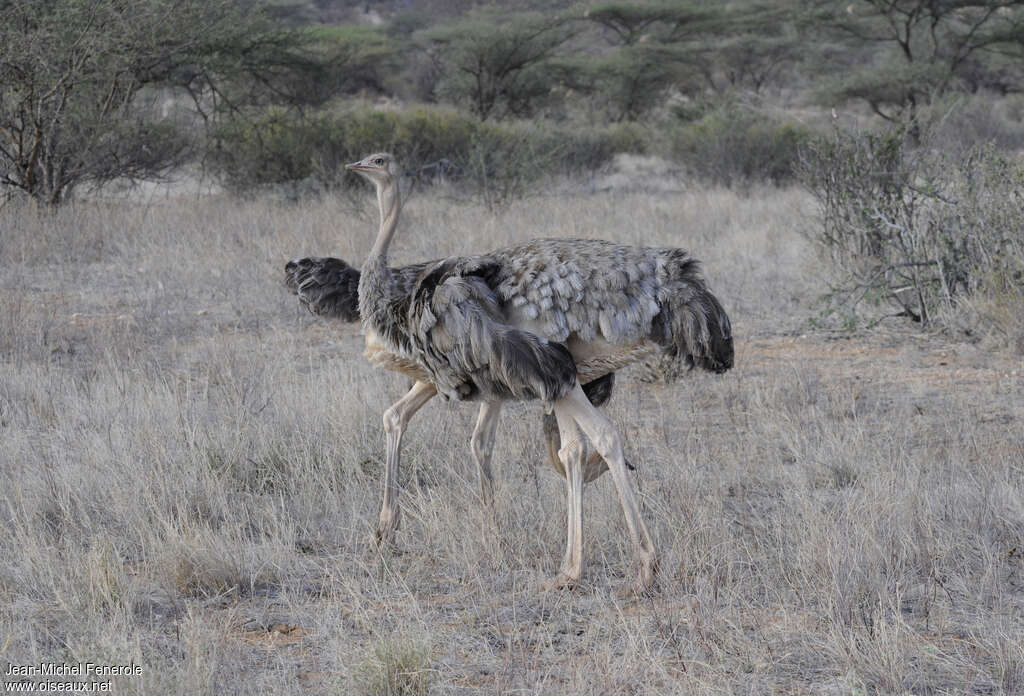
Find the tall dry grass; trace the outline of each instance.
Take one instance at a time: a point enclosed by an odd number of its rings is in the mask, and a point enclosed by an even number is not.
[[[82,203],[49,216],[9,206],[0,217],[0,649],[3,662],[137,662],[144,674],[116,679],[118,693],[372,693],[400,686],[412,693],[1019,693],[1024,687],[1024,380],[1011,359],[919,335],[882,330],[840,339],[808,332],[805,321],[822,282],[798,229],[810,203],[798,192],[764,189],[742,197],[723,191],[533,199],[497,215],[420,195],[409,201],[395,262],[488,249],[542,235],[598,236],[631,243],[682,245],[704,260],[711,284],[735,320],[737,367],[721,378],[695,373],[672,385],[648,385],[622,379],[607,412],[623,431],[646,518],[661,556],[660,588],[652,599],[622,602],[613,593],[630,575],[631,556],[614,488],[606,476],[586,489],[585,586],[576,592],[544,594],[539,584],[556,570],[564,541],[564,489],[543,461],[537,404],[510,405],[498,434],[499,501],[492,517],[478,501],[468,447],[473,407],[434,402],[418,415],[406,440],[399,553],[381,559],[368,543],[377,513],[383,446],[379,413],[405,390],[403,379],[368,368],[357,328],[328,325],[302,312],[278,282],[285,259],[327,252],[359,261],[373,241],[373,211],[335,200],[292,206],[216,198],[135,204]]]

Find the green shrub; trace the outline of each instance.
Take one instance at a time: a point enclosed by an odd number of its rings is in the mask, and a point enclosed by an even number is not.
[[[300,116],[297,112],[269,108],[225,125],[218,133],[220,144],[211,162],[230,189],[243,194],[270,185],[294,185],[312,181],[311,191],[355,184],[358,179],[345,172],[343,165],[375,151],[392,151],[410,175],[429,181],[444,177],[492,207],[527,194],[533,186],[548,176],[587,173],[603,167],[616,153],[644,151],[644,132],[638,126],[627,124],[604,128],[571,131],[527,121],[498,123],[482,122],[455,109],[420,107],[404,111],[386,111],[363,108],[344,111],[323,110]]]
[[[209,162],[223,177],[228,187],[240,191],[256,186],[303,179],[312,175],[317,144],[311,136],[317,129],[311,127],[297,128],[289,112],[282,108],[270,107],[254,119],[234,119],[221,127],[216,135],[217,145],[210,155]]]
[[[341,111],[327,109],[305,114],[272,107],[229,122],[218,131],[219,146],[213,154],[211,163],[230,188],[238,192],[246,192],[270,184],[286,184],[313,178],[328,189],[356,178],[345,178],[344,164],[359,159],[372,151],[391,151],[413,172],[427,163],[464,154],[479,125],[474,119],[454,111],[441,109],[418,109],[403,113],[365,109]]]
[[[621,123],[607,127],[567,132],[563,130],[555,130],[552,137],[560,142],[552,145],[562,149],[560,159],[563,169],[563,174],[571,175],[596,171],[610,162],[617,153],[644,154],[648,149],[648,134],[644,128],[634,123]]]
[[[784,184],[794,179],[800,148],[810,137],[809,131],[801,125],[788,121],[780,121],[753,110],[728,104],[711,111],[694,121],[679,124],[670,134],[670,150],[673,158],[685,166],[695,177],[714,184],[728,186],[744,186],[757,182]]]

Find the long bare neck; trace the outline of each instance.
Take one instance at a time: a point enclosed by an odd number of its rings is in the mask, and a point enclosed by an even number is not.
[[[397,182],[392,181],[379,186],[377,190],[381,221],[377,238],[363,265],[359,283],[359,310],[364,323],[382,330],[388,322],[388,311],[389,301],[395,292],[393,278],[387,262],[388,249],[397,227],[401,205]]]
[[[369,257],[386,260],[389,246],[396,230],[401,208],[399,188],[396,181],[392,180],[386,184],[378,186],[377,192],[380,215],[380,227],[377,237]]]

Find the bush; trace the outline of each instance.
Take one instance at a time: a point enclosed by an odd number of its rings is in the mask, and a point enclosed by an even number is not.
[[[964,312],[1013,307],[1005,316],[1024,316],[1024,174],[1024,162],[984,144],[953,155],[925,147],[912,147],[905,133],[896,129],[882,134],[837,132],[808,148],[801,165],[801,181],[819,202],[820,222],[813,235],[843,274],[830,296],[830,312],[841,308],[853,316],[862,301],[869,300],[894,305],[900,314],[925,325],[937,321],[947,326],[978,326],[978,317],[962,316]],[[1020,329],[998,320],[999,311],[992,311],[990,330],[1009,335]]]
[[[297,127],[288,110],[277,107],[269,107],[256,117],[247,120],[234,119],[221,126],[215,136],[216,146],[209,155],[208,162],[223,178],[226,185],[235,191],[242,192],[257,186],[299,180],[309,177],[313,171],[315,153],[319,144],[311,135],[320,129],[313,127]]]
[[[305,180],[315,180],[318,187],[331,188],[357,181],[350,174],[348,179],[343,165],[361,158],[372,150],[393,152],[412,172],[466,150],[479,127],[475,120],[453,111],[420,109],[404,113],[368,110],[336,111],[327,109],[303,114],[276,108],[268,108],[227,123],[217,132],[219,144],[211,159],[211,164],[230,189],[244,194],[267,185],[292,184]]]
[[[810,132],[801,125],[788,121],[780,121],[753,110],[729,104],[710,111],[697,120],[679,125],[670,135],[670,147],[673,158],[682,164],[696,177],[714,184],[728,186],[745,186],[758,182],[766,182],[778,185],[794,180],[800,149],[810,138]]]
[[[599,170],[610,162],[617,153],[643,154],[647,152],[649,135],[644,128],[634,123],[621,123],[607,127],[575,131],[556,130],[552,132],[552,146],[560,151],[561,173],[568,175],[593,172]]]
[[[321,110],[301,117],[295,112],[271,107],[225,125],[218,133],[220,144],[210,161],[231,189],[242,194],[270,185],[291,185],[306,181],[314,191],[355,184],[358,179],[344,171],[343,165],[375,151],[392,151],[410,175],[428,182],[444,179],[457,184],[492,207],[527,194],[534,185],[551,175],[571,175],[598,170],[618,152],[638,152],[644,150],[644,131],[630,124],[575,132],[530,122],[490,123],[450,109],[421,107],[402,112],[359,109],[344,111]]]
[[[554,176],[576,176],[595,172],[610,163],[615,154],[622,152],[644,152],[645,146],[641,130],[634,126],[622,126],[582,131],[569,131],[532,122],[519,123],[485,128],[474,141],[466,161],[466,176],[478,198],[489,208],[493,209],[528,195]]]

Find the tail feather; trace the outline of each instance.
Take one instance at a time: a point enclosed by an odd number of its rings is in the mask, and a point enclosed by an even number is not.
[[[302,304],[313,314],[336,318],[346,322],[357,322],[360,318],[358,307],[358,287],[361,271],[350,266],[344,260],[328,257],[309,257],[289,261],[285,267],[285,284],[299,299]]]
[[[668,278],[662,289],[660,300],[660,311],[652,323],[652,339],[664,347],[667,354],[690,365],[721,374],[733,366],[734,352],[730,321],[720,302],[709,290],[700,272],[699,262],[680,250],[672,250],[672,255],[667,266]]]

